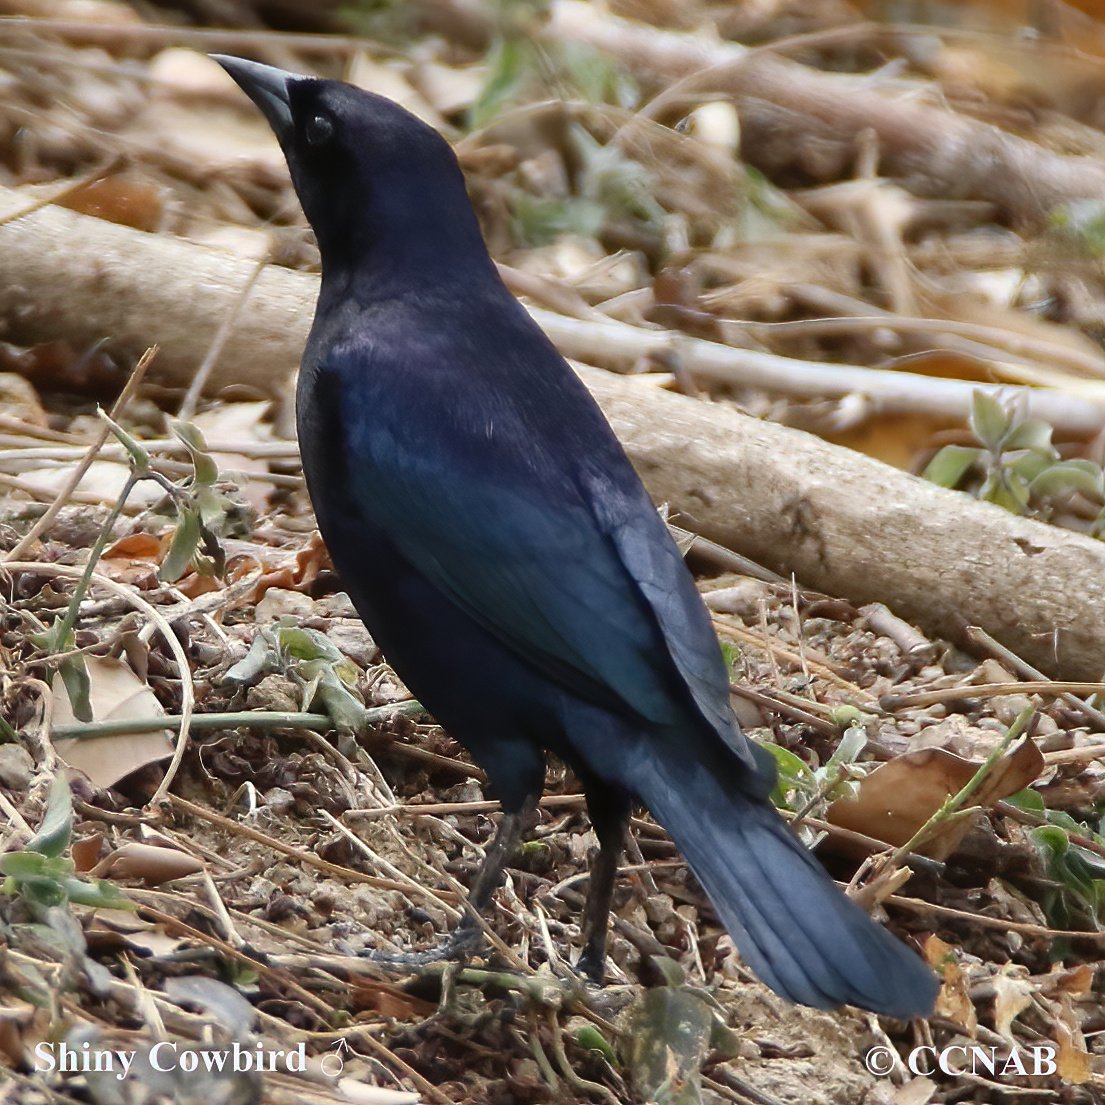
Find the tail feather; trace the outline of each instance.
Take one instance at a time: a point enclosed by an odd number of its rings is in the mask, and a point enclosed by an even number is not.
[[[934,972],[841,892],[766,800],[750,796],[697,762],[666,763],[647,757],[637,763],[635,790],[657,819],[665,826],[702,884],[744,959],[763,982],[790,1000],[824,1009],[847,1003],[880,1013],[902,1017],[930,1014],[938,986]]]

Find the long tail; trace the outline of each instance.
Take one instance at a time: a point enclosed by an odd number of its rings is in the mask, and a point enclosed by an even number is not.
[[[642,757],[633,767],[636,793],[670,834],[707,893],[746,962],[766,985],[793,1001],[820,1008],[849,1004],[901,1018],[931,1013],[938,986],[936,975],[915,955],[844,895],[767,801],[749,796],[699,763],[662,755]]]

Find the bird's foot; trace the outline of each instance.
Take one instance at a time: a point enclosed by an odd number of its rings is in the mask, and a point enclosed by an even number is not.
[[[483,942],[483,931],[478,927],[461,924],[446,940],[432,948],[416,952],[401,953],[372,949],[364,949],[359,955],[378,963],[406,967],[426,966],[444,962],[465,961],[479,950]]]
[[[602,987],[605,979],[605,949],[596,952],[593,948],[587,946],[581,954],[574,967],[575,973],[588,983],[596,987]]]

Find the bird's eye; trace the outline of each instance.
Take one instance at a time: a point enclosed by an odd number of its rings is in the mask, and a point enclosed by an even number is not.
[[[316,146],[325,145],[334,135],[334,124],[330,117],[324,114],[315,114],[308,121],[305,128],[305,136],[309,145]]]

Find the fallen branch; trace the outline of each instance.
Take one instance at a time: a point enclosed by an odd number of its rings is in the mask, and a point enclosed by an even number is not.
[[[677,507],[686,526],[811,587],[861,603],[880,601],[937,634],[959,639],[966,624],[978,625],[1045,672],[1095,681],[1105,668],[1105,545],[1078,534],[1014,516],[998,508],[932,485],[801,432],[746,417],[727,407],[667,393],[630,378],[582,367],[580,372],[611,420],[655,498]],[[162,347],[155,367],[161,379],[185,388],[254,267],[252,262],[171,238],[143,233],[53,207],[0,227],[0,326],[25,341],[64,338],[81,345],[110,335],[113,352],[135,358],[154,340]],[[264,395],[282,394],[299,357],[317,294],[317,277],[269,266],[258,280],[211,376],[211,390],[246,386]],[[600,359],[589,324],[626,346],[671,343],[696,364],[741,362],[749,352],[612,322],[593,324],[534,311],[568,353]],[[1022,389],[1033,405],[1059,395],[1097,429],[1102,423],[1101,409],[1056,393]],[[0,214],[22,197],[0,190]]]
[[[211,350],[218,326],[235,310],[239,315],[211,369],[209,395],[230,388],[269,397],[282,397],[305,342],[317,289],[316,276],[270,265],[256,276],[256,263],[167,236],[155,236],[56,207],[46,207],[4,224],[5,213],[27,207],[21,193],[0,188],[0,338],[26,344],[62,338],[82,347],[110,338],[107,349],[124,359],[136,358],[148,346],[149,320],[156,320],[160,350],[155,372],[159,381],[187,389]],[[532,307],[530,312],[566,356],[603,367],[626,368],[647,357],[674,357],[700,381],[759,388],[799,397],[864,395],[872,412],[927,414],[966,421],[978,383],[842,364],[805,361],[609,320],[579,319]],[[992,390],[1023,401],[1025,413],[1043,419],[1068,436],[1090,437],[1105,425],[1105,404],[1058,389],[1006,385]]]
[[[601,7],[578,0],[556,0],[545,34],[550,38],[583,42],[619,60],[635,73],[668,84],[681,82],[657,99],[684,115],[691,103],[723,95],[733,98],[740,114],[742,156],[768,175],[805,170],[814,180],[848,176],[858,152],[857,137],[869,131],[877,138],[881,173],[895,177],[918,194],[986,199],[1019,221],[1039,228],[1059,208],[1081,199],[1101,201],[1105,194],[1105,164],[1097,157],[1064,155],[918,96],[917,86],[876,80],[867,75],[828,73],[782,58],[768,49],[752,49],[701,35],[673,32],[607,14]]]

